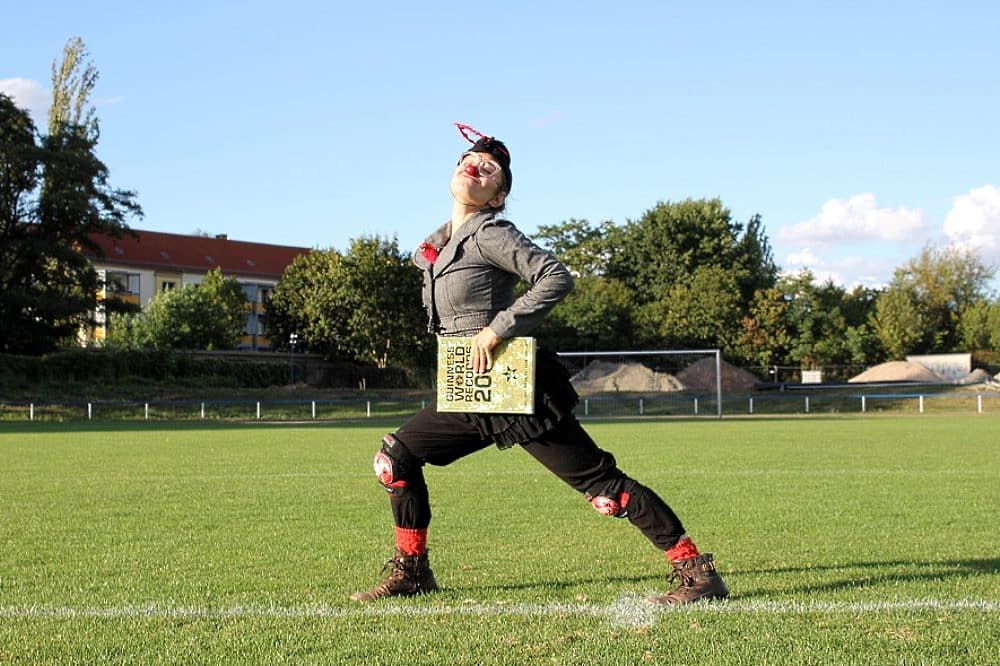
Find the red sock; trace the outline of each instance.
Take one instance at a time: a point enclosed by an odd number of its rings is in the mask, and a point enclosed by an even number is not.
[[[698,549],[689,536],[685,535],[672,547],[665,552],[670,561],[676,561],[690,559],[701,555]]]
[[[411,556],[424,555],[427,551],[427,529],[415,529],[396,527],[395,530],[397,547],[404,555]]]

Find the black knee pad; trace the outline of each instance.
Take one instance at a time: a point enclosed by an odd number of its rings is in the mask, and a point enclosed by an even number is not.
[[[373,466],[377,479],[386,489],[390,493],[398,493],[406,490],[408,486],[408,476],[410,471],[419,468],[420,463],[393,434],[387,434],[382,441],[382,447],[374,456]]]

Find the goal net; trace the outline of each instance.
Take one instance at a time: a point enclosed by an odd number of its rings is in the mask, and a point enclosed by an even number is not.
[[[583,417],[614,416],[722,416],[722,391],[748,388],[726,386],[724,364],[718,349],[701,350],[616,351],[612,352],[559,352],[560,359],[570,372],[572,384],[582,399],[576,414]],[[757,379],[748,373],[749,389]]]

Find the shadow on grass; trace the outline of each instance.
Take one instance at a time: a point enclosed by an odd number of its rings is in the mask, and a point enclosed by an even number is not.
[[[597,585],[611,583],[618,583],[637,586],[641,584],[658,583],[662,586],[666,584],[667,577],[665,573],[641,576],[621,577],[577,578],[558,580],[539,580],[520,583],[495,584],[486,582],[482,584],[470,585],[448,585],[442,589],[449,592],[464,592],[481,591],[512,592],[524,590],[540,589],[561,590],[591,584]]]
[[[901,560],[859,562],[826,566],[788,567],[755,570],[749,573],[765,576],[780,576],[788,574],[834,572],[842,572],[847,575],[839,580],[783,588],[782,593],[804,594],[866,588],[895,583],[942,580],[953,577],[969,577],[1000,574],[1000,558],[923,561]],[[776,591],[770,587],[762,587],[755,589],[740,589],[738,585],[733,594],[741,598],[772,597]],[[741,571],[727,573],[727,577],[739,578]]]
[[[803,595],[820,592],[854,589],[900,582],[941,580],[951,577],[964,577],[1000,574],[1000,559],[972,559],[968,560],[948,560],[924,562],[899,560],[893,561],[858,562],[840,565],[801,567],[790,567],[744,571],[728,570],[722,572],[732,591],[733,598],[748,599],[759,597],[774,597],[776,590],[772,587],[745,588],[738,582],[744,575],[779,576],[790,574],[832,572],[858,573],[835,581],[780,589],[781,594]],[[619,584],[636,586],[665,585],[668,571],[657,574],[625,577],[575,578],[560,580],[540,580],[506,584],[448,585],[447,592],[493,591],[506,592],[535,589],[559,590],[592,584]],[[882,571],[906,567],[907,571]]]

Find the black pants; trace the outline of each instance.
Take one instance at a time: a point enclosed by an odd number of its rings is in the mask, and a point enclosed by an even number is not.
[[[557,426],[532,440],[521,444],[522,448],[550,471],[577,491],[592,496],[618,497],[621,492],[628,492],[627,517],[657,548],[665,550],[673,546],[685,532],[675,512],[655,493],[620,471],[612,454],[600,449],[574,416],[570,415],[559,422]],[[390,494],[395,526],[414,529],[426,528],[430,524],[431,514],[428,492],[422,469],[424,464],[443,466],[491,445],[464,414],[439,413],[432,403],[400,427],[395,436],[408,452],[407,460],[400,461],[407,486]]]

